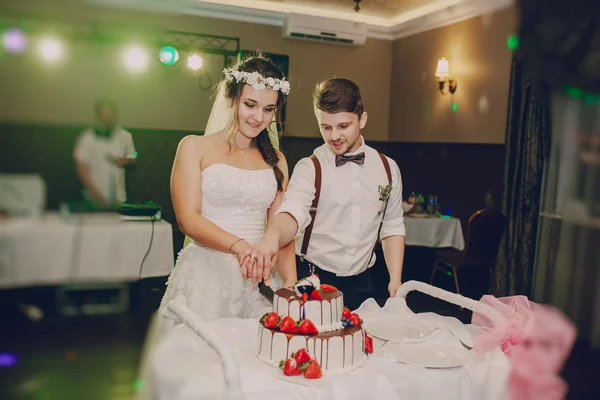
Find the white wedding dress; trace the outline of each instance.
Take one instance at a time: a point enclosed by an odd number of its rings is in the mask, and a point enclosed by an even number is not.
[[[224,318],[259,318],[272,307],[269,303],[259,292],[257,284],[247,279],[243,279],[237,259],[231,254],[212,250],[193,241],[180,252],[176,265],[167,282],[168,287],[161,303],[162,308],[179,295],[183,295],[189,308],[206,321]],[[212,164],[202,171],[202,215],[223,229],[251,243],[257,243],[264,235],[267,212],[277,193],[277,183],[272,169],[250,170],[241,169],[224,164]],[[276,290],[284,285],[276,267],[271,278],[271,289]]]

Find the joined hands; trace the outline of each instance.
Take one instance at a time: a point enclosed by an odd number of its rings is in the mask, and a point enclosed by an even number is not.
[[[251,245],[244,240],[237,244],[232,251],[237,258],[239,263],[243,279],[250,279],[256,283],[264,281],[265,285],[270,286],[270,276],[277,262],[279,252],[278,239],[272,235],[266,234],[261,241],[254,245]]]

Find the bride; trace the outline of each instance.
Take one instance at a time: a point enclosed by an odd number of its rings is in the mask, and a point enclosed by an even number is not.
[[[296,278],[294,251],[293,245],[281,249],[277,270],[264,272],[264,276],[239,266],[244,262],[238,257],[263,237],[265,227],[279,206],[288,182],[288,170],[286,160],[278,148],[277,120],[290,86],[279,69],[269,60],[261,56],[253,56],[225,70],[204,136],[186,136],[179,144],[174,162],[171,179],[171,195],[178,224],[187,237],[185,245],[167,282],[168,287],[162,301],[162,307],[179,295],[183,295],[189,308],[205,320],[224,318],[257,318],[270,306],[258,291],[258,283],[262,280],[274,290],[285,285],[293,285]]]

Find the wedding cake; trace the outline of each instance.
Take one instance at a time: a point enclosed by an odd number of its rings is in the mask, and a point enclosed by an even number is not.
[[[275,292],[272,312],[266,314],[260,319],[258,337],[258,358],[270,364],[280,367],[286,375],[303,375],[308,378],[318,378],[323,373],[347,372],[360,366],[365,361],[368,354],[372,352],[372,340],[366,334],[362,321],[358,315],[343,306],[343,293],[333,286],[320,283],[318,276],[313,275],[297,282],[293,288],[282,288]]]

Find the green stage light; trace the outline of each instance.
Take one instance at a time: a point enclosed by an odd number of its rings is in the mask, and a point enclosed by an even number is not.
[[[170,66],[176,64],[179,59],[179,54],[177,50],[173,47],[171,46],[165,46],[160,50],[159,57],[162,64],[166,66]]]
[[[507,46],[510,50],[514,51],[518,49],[519,45],[519,37],[516,35],[512,34],[508,36],[507,41]]]

